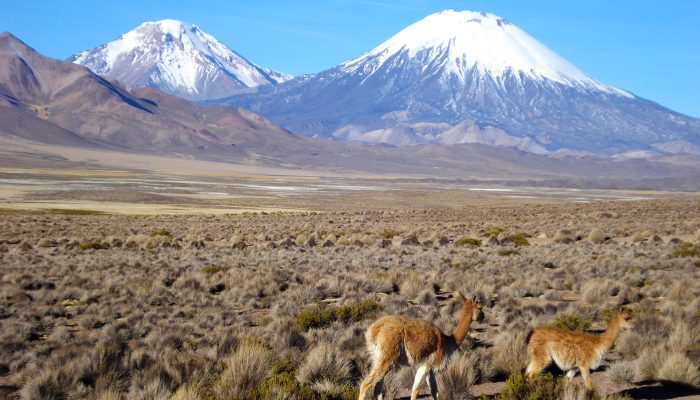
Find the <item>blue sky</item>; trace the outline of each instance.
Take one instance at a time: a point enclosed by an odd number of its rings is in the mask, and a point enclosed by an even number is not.
[[[197,1],[125,0],[107,2],[83,0],[56,1],[52,0],[4,0],[0,17],[0,31],[10,31],[39,51],[52,57],[64,59],[75,52],[107,42],[145,21],[172,18],[194,23],[255,63],[291,74],[314,73],[355,57],[369,50],[406,26],[431,13],[450,8],[492,12],[511,21],[590,75],[608,84],[620,87],[685,114],[700,117],[700,0],[653,1],[647,0],[589,0],[585,1],[505,0],[445,1],[409,0],[372,0],[248,1],[202,0]]]

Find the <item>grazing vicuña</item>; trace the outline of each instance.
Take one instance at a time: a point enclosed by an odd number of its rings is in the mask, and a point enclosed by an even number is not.
[[[599,366],[607,353],[614,343],[622,329],[631,327],[628,311],[619,309],[612,317],[605,332],[599,336],[582,332],[576,332],[551,326],[541,326],[535,329],[528,338],[528,352],[530,360],[526,373],[529,377],[537,375],[553,361],[561,370],[566,371],[569,379],[573,378],[578,367],[580,371],[586,386],[589,390],[593,388],[589,372]]]
[[[383,380],[390,367],[394,364],[407,364],[413,366],[418,366],[412,389],[411,396],[412,400],[417,398],[421,381],[425,378],[434,399],[438,399],[438,390],[434,372],[445,367],[451,354],[457,350],[467,335],[472,320],[481,320],[483,316],[480,303],[474,299],[468,299],[459,291],[458,297],[463,301],[463,305],[460,319],[452,335],[446,335],[436,325],[423,320],[397,315],[385,316],[374,322],[368,329],[366,333],[367,346],[373,357],[373,365],[369,374],[360,385],[359,399],[363,400],[369,389],[373,388],[374,395],[381,400],[383,396]]]

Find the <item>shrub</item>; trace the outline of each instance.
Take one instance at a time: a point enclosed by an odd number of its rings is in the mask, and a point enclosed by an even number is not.
[[[275,320],[266,328],[269,333],[274,347],[281,350],[291,348],[296,348],[303,349],[306,345],[306,340],[299,328],[291,319],[285,318]]]
[[[321,327],[330,324],[333,320],[333,315],[332,311],[323,307],[317,305],[311,307],[302,309],[295,319],[295,322],[300,329],[305,330]]]
[[[519,254],[519,250],[516,248],[506,248],[502,249],[499,249],[498,251],[498,255],[502,256],[506,256],[515,255]]]
[[[503,229],[495,227],[490,228],[484,232],[483,236],[488,238],[489,237],[494,236],[496,237],[503,232]]]
[[[464,247],[466,246],[475,248],[481,246],[482,242],[481,240],[474,238],[468,237],[464,237],[459,239],[455,242],[455,246],[460,247]]]
[[[56,372],[46,369],[44,369],[37,375],[31,378],[23,387],[20,393],[21,393],[22,398],[29,400],[37,400],[51,398],[59,398],[65,396],[66,392],[63,382],[60,382]]]
[[[688,291],[687,281],[680,281],[675,283],[671,286],[666,294],[666,300],[674,301],[680,304],[686,304],[694,299],[694,297]]]
[[[555,320],[553,325],[559,328],[568,330],[573,331],[585,331],[591,328],[592,322],[589,320],[583,319],[573,314],[560,314]]]
[[[456,400],[466,400],[471,398],[470,391],[477,379],[477,373],[474,363],[474,359],[465,353],[458,353],[453,355],[445,369],[437,375],[439,389],[441,397]]]
[[[396,236],[398,236],[401,234],[398,231],[389,229],[385,229],[379,233],[378,236],[385,239],[391,239]]]
[[[648,348],[642,350],[637,360],[637,370],[642,380],[649,380],[656,379],[657,374],[664,361],[664,350],[657,346],[658,347]]]
[[[605,241],[606,237],[605,233],[600,229],[596,228],[595,228],[590,231],[590,232],[588,236],[588,240],[593,243],[601,243]]]
[[[350,305],[342,305],[336,308],[334,311],[335,320],[341,321],[345,323],[356,322],[366,319],[372,318],[381,310],[381,306],[377,302],[370,300],[366,300]]]
[[[514,245],[518,247],[523,246],[529,246],[529,242],[526,238],[530,236],[529,235],[525,233],[515,233],[513,236],[513,241]]]
[[[300,383],[313,385],[315,387],[331,384],[327,386],[341,386],[350,382],[350,365],[347,359],[338,350],[328,343],[321,343],[309,351],[304,361],[301,365],[297,374],[297,378]],[[327,392],[333,390],[323,390]]]
[[[522,373],[517,373],[510,376],[506,382],[497,398],[500,400],[528,400],[532,399],[545,400],[560,400],[562,396],[562,388],[563,378],[554,378],[551,374],[547,374],[530,379],[526,378]]]
[[[295,241],[296,246],[300,247],[304,245],[308,242],[309,238],[306,234],[302,233],[301,233],[296,236]]]
[[[690,242],[681,242],[676,246],[672,252],[673,255],[679,257],[692,257],[700,255],[700,246],[691,244]]]
[[[610,280],[606,279],[594,279],[586,283],[583,288],[583,298],[587,303],[596,304],[604,302],[611,296],[617,295],[619,291],[619,286]]]
[[[634,381],[635,375],[635,369],[633,364],[629,362],[625,361],[619,361],[611,364],[608,371],[610,378],[614,383],[621,384],[629,384]]]
[[[171,237],[172,235],[170,231],[166,229],[162,229],[154,231],[150,235],[151,237],[164,236]]]
[[[46,238],[42,238],[37,242],[36,246],[44,248],[53,247],[57,246],[57,242],[53,240]]]
[[[414,299],[418,294],[426,285],[426,283],[413,274],[409,276],[401,283],[399,292],[407,299]]]
[[[263,399],[267,400],[280,399],[298,399],[321,400],[323,397],[316,392],[308,385],[303,385],[299,383],[295,377],[294,370],[280,372],[276,374],[256,388],[248,398],[255,399]]]
[[[697,365],[694,364],[685,354],[678,352],[674,352],[666,357],[658,371],[656,379],[668,381],[694,386],[700,386],[700,372]]]
[[[223,267],[219,265],[215,264],[211,264],[213,265],[204,266],[206,267],[202,268],[202,272],[206,274],[214,274],[223,270]]]
[[[567,230],[559,230],[555,235],[553,239],[554,243],[569,243],[573,241],[571,237],[571,232]]]
[[[103,248],[102,244],[99,242],[84,242],[79,245],[82,251],[83,250],[91,250],[89,249],[99,250]]]
[[[222,398],[226,398],[247,399],[254,389],[271,377],[272,373],[272,358],[269,350],[261,346],[244,342],[240,347],[223,361],[224,369],[215,386],[216,395]]]
[[[516,374],[523,370],[527,365],[528,361],[527,346],[526,340],[527,336],[527,332],[520,331],[515,333],[511,332],[505,332],[498,335],[494,341],[493,356],[493,365],[495,370],[501,373],[511,375]]]
[[[653,232],[652,232],[648,230],[647,230],[635,233],[632,237],[632,241],[635,242],[639,242],[643,241],[647,239],[653,235]]]
[[[541,375],[530,380],[522,374],[516,374],[508,378],[502,389],[500,394],[496,396],[496,400],[598,400],[602,399],[593,391],[588,391],[583,387],[573,382],[569,382],[563,377],[555,377],[550,374]],[[630,399],[627,396],[614,394],[604,397],[608,400],[619,399]]]
[[[374,317],[381,309],[380,305],[374,301],[368,300],[349,305],[343,305],[336,307],[321,305],[317,305],[307,308],[302,309],[295,319],[296,324],[300,329],[305,330],[326,326],[335,321],[340,321],[344,323],[348,323],[355,322]]]

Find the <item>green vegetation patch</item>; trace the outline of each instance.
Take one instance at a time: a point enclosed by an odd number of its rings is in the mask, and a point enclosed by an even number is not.
[[[516,233],[513,235],[513,239],[515,246],[519,247],[522,246],[529,246],[530,242],[526,239],[531,236],[530,235],[520,232],[522,233]]]
[[[84,242],[79,245],[82,250],[88,250],[92,249],[97,250],[103,249],[102,243],[98,242]]]
[[[681,242],[676,246],[672,252],[673,255],[679,257],[694,257],[700,255],[700,246],[694,244],[689,242]]]
[[[150,236],[153,237],[164,236],[171,237],[172,235],[170,231],[166,229],[161,229],[151,233]]]
[[[515,255],[519,254],[519,250],[516,248],[506,248],[498,250],[498,255],[505,256]]]
[[[223,266],[216,264],[211,264],[213,265],[209,265],[202,268],[202,272],[206,274],[214,274],[223,270]]]
[[[592,326],[592,322],[573,314],[560,314],[555,320],[553,325],[560,328],[572,331],[584,331],[588,330]]]
[[[626,395],[615,394],[602,397],[594,391],[588,391],[581,387],[576,388],[575,391],[567,390],[568,381],[562,376],[558,378],[550,374],[546,374],[530,379],[528,379],[524,374],[520,373],[509,377],[502,389],[500,394],[496,395],[493,399],[498,400],[558,400],[569,397],[572,393],[576,393],[575,398],[585,400],[616,400],[631,399]],[[489,397],[482,396],[482,400]]]
[[[381,309],[381,305],[374,301],[367,300],[361,302],[349,305],[343,305],[335,307],[320,304],[305,308],[296,316],[295,321],[297,325],[300,329],[305,330],[327,326],[335,321],[339,321],[346,323],[357,322],[366,319],[373,318]]]
[[[289,399],[328,400],[355,400],[359,394],[358,389],[353,385],[342,385],[336,393],[322,393],[315,390],[313,386],[300,383],[296,378],[296,371],[290,362],[282,363],[276,361],[275,372],[272,377],[261,384],[250,393],[247,399],[278,399],[282,398]]]
[[[493,228],[490,228],[483,233],[483,236],[486,237],[496,236],[496,237],[503,232],[503,229],[495,227],[491,227]]]
[[[456,246],[461,247],[467,247],[465,246],[472,247],[472,248],[481,246],[482,242],[480,239],[473,238],[469,237],[465,237],[458,239],[455,243]]]
[[[389,229],[385,229],[377,235],[379,235],[379,237],[386,239],[391,239],[396,236],[398,236],[401,234],[398,231]]]

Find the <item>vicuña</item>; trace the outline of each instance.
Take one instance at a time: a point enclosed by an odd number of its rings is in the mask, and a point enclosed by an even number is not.
[[[561,370],[566,372],[569,379],[574,377],[578,368],[589,391],[593,388],[589,370],[598,368],[619,335],[621,329],[632,327],[627,310],[618,309],[613,315],[604,333],[599,336],[582,332],[576,332],[551,326],[541,326],[534,329],[527,339],[527,346],[530,362],[526,371],[527,376],[532,377],[537,375],[553,361]]]
[[[417,399],[421,383],[425,377],[433,399],[438,399],[438,388],[434,373],[445,367],[451,354],[457,350],[467,335],[471,322],[484,319],[480,303],[474,299],[468,299],[459,291],[458,295],[463,304],[460,319],[452,335],[446,335],[434,324],[423,320],[397,315],[392,315],[383,317],[374,322],[368,329],[365,336],[368,348],[373,358],[373,364],[370,372],[360,385],[359,400],[364,400],[369,390],[373,389],[374,396],[381,400],[383,396],[383,380],[390,367],[395,364],[417,366],[416,374],[411,393],[411,400]]]

